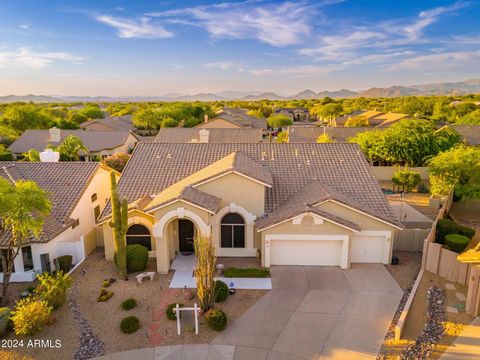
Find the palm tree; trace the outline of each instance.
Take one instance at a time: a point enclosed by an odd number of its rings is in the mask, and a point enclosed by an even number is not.
[[[20,181],[12,183],[0,177],[0,236],[5,236],[9,239],[7,248],[0,251],[0,257],[3,269],[3,284],[0,302],[4,303],[8,303],[8,290],[10,279],[13,269],[13,261],[20,252],[22,246],[26,245],[29,239],[40,236],[43,229],[44,220],[51,210],[51,203],[47,192],[41,188],[33,181]]]
[[[87,154],[88,150],[79,138],[73,135],[68,135],[64,140],[61,145],[57,147],[49,146],[51,148],[56,151],[60,153],[60,159],[63,161],[77,161],[80,159],[79,152],[82,151]]]

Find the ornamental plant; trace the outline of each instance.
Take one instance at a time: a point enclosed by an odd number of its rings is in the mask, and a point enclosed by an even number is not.
[[[123,319],[120,324],[120,328],[123,333],[130,334],[136,331],[140,328],[140,322],[138,318],[134,316],[130,316]]]
[[[52,309],[56,309],[66,302],[67,296],[67,290],[71,287],[72,283],[72,278],[68,274],[64,274],[61,270],[54,275],[47,273],[42,274],[37,276],[39,283],[35,290],[35,295],[41,300],[45,300]]]
[[[40,331],[46,323],[50,315],[52,309],[45,300],[37,299],[33,297],[28,297],[17,301],[15,309],[12,313],[11,317],[16,335],[34,335]]]
[[[209,327],[216,331],[220,331],[224,330],[227,324],[227,316],[225,312],[219,309],[210,309],[206,314],[206,320]]]

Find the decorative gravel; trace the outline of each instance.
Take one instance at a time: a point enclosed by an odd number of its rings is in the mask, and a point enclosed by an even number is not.
[[[420,359],[426,359],[432,351],[437,343],[444,334],[445,332],[444,323],[447,319],[445,311],[445,291],[437,286],[431,286],[427,292],[427,307],[428,319],[425,325],[422,333],[416,340],[415,344],[410,344],[399,358],[403,360]]]
[[[102,355],[106,353],[105,345],[98,336],[94,334],[92,329],[82,314],[76,300],[78,293],[78,279],[71,288],[68,303],[68,305],[73,315],[75,321],[80,329],[80,346],[74,355],[74,360],[81,360],[88,359]]]

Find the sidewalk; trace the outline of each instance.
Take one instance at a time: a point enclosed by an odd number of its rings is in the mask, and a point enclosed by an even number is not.
[[[480,355],[480,317],[478,317],[469,325],[467,325],[460,335],[457,338],[442,355],[440,358],[442,360],[472,360],[479,359]]]

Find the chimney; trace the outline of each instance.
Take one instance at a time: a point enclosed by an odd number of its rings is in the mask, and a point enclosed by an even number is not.
[[[55,127],[49,129],[50,138],[50,142],[60,142],[60,132],[61,130]]]
[[[205,114],[204,117],[204,123],[207,123],[209,121],[209,117],[208,114]]]
[[[51,149],[45,149],[44,151],[39,153],[40,161],[43,162],[58,162],[59,160],[60,154],[57,152],[55,152]]]
[[[202,143],[208,143],[209,141],[209,130],[205,129],[200,129],[199,134],[199,142]]]

